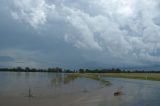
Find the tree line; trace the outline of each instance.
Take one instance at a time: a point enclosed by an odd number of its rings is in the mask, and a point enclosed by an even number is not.
[[[24,68],[20,67],[15,67],[17,68],[0,68],[0,71],[3,72],[53,72],[58,73],[56,72],[63,73],[160,73],[160,71],[153,71],[137,70],[123,70],[118,68],[106,69],[79,69],[77,70],[65,69],[57,67],[53,68],[43,69],[30,68],[28,67]]]

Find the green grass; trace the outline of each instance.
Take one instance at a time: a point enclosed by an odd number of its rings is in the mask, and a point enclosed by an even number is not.
[[[125,78],[135,79],[150,80],[155,80],[160,81],[160,74],[156,73],[85,73],[83,74],[89,76],[87,75],[97,76],[106,77],[110,77]],[[78,74],[80,73],[76,73],[74,74]]]
[[[108,76],[113,77],[127,78],[136,79],[149,80],[155,80],[160,81],[160,74],[156,73],[158,74],[154,73],[107,73],[109,74],[105,74],[103,75],[110,77]]]

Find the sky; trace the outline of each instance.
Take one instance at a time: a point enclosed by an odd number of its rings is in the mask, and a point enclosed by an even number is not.
[[[110,68],[114,67],[119,68],[146,68],[157,69],[160,65],[160,0],[1,0],[0,7],[0,67],[18,67],[16,66],[38,68],[59,67],[72,69],[85,68],[89,68],[93,69],[98,68]]]

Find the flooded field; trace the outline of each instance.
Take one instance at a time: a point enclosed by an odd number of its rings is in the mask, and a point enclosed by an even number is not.
[[[0,106],[160,106],[160,81],[155,81],[139,80],[119,78],[111,78],[103,77],[101,81],[93,79],[82,77],[69,77],[69,74],[51,73],[35,73],[13,72],[0,72]],[[115,96],[114,93],[118,91],[121,91],[121,95]],[[107,85],[103,82],[108,80],[111,84]]]

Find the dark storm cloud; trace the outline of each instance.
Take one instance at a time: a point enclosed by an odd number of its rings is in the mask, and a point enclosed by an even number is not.
[[[11,1],[7,0],[2,0],[0,7],[1,18],[0,21],[0,55],[4,56],[14,57],[16,61],[23,61],[21,62],[10,63],[11,66],[25,66],[40,67],[59,66],[71,68],[90,68],[103,67],[101,68],[110,67],[136,67],[153,66],[160,63],[160,23],[159,19],[160,15],[159,0],[98,0],[100,1],[94,0],[90,1],[82,0],[34,0],[15,0]]]

